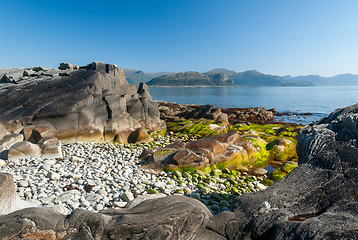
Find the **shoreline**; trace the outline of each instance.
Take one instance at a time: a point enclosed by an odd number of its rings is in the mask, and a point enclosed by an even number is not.
[[[217,87],[221,88],[226,87],[238,87],[251,88],[268,87],[318,87],[316,86],[292,86],[288,85],[278,86],[243,86],[239,85],[233,86],[150,86],[150,85],[147,87],[152,88],[178,88],[185,87],[189,88],[206,87],[213,87],[217,88]]]

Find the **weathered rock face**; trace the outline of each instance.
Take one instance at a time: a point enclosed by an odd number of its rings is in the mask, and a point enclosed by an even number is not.
[[[134,85],[128,85],[122,70],[115,65],[94,62],[86,66],[80,67],[69,64],[61,64],[60,69],[44,69],[40,67],[15,70],[1,77],[11,79],[0,84],[0,135],[4,136],[9,133],[18,133],[25,127],[47,126],[55,130],[55,137],[65,142],[82,141],[112,141],[118,132],[142,127],[148,130],[160,130],[165,128],[165,123],[159,119],[158,105],[152,101],[146,85],[142,84],[137,91]],[[47,137],[45,129],[40,129],[36,137]]]

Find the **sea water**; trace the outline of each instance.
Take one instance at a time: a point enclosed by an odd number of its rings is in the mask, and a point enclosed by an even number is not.
[[[326,116],[336,109],[348,106],[353,104],[358,103],[358,86],[315,86],[311,87],[150,87],[150,93],[154,100],[162,100],[170,102],[175,102],[181,104],[197,104],[201,105],[212,104],[218,107],[225,108],[233,108],[264,107],[268,109],[275,108],[277,112],[286,113],[290,114],[282,117],[276,117],[276,121],[297,122],[295,123],[307,124]],[[301,113],[311,113],[314,115],[308,116],[302,116]]]

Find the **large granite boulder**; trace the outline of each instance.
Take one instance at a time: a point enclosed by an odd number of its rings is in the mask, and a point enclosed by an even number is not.
[[[141,127],[147,130],[161,130],[165,128],[165,123],[159,119],[159,112],[157,104],[153,102],[145,84],[140,84],[138,91],[134,86],[127,83],[123,70],[114,65],[97,62],[94,62],[86,66],[80,67],[69,64],[61,64],[59,69],[45,69],[41,67],[36,67],[24,69],[12,69],[9,73],[5,73],[0,84],[0,137],[10,133],[18,133],[26,127],[46,126],[49,128],[39,129],[34,128],[37,141],[44,137],[53,136],[51,129],[55,131],[55,136],[63,142],[86,141],[112,141],[118,132],[129,130],[134,130]]]

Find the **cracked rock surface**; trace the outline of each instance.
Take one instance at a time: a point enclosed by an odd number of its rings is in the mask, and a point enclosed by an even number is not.
[[[10,133],[18,133],[27,126],[47,126],[56,130],[55,136],[63,142],[112,141],[118,132],[137,129],[141,127],[150,130],[160,130],[165,128],[165,123],[159,119],[159,112],[157,104],[153,102],[146,85],[142,83],[137,90],[134,85],[128,85],[123,70],[114,65],[97,62],[94,62],[86,66],[81,67],[70,64],[61,64],[59,69],[45,69],[41,67],[36,67],[24,69],[12,69],[0,71],[0,138]]]

